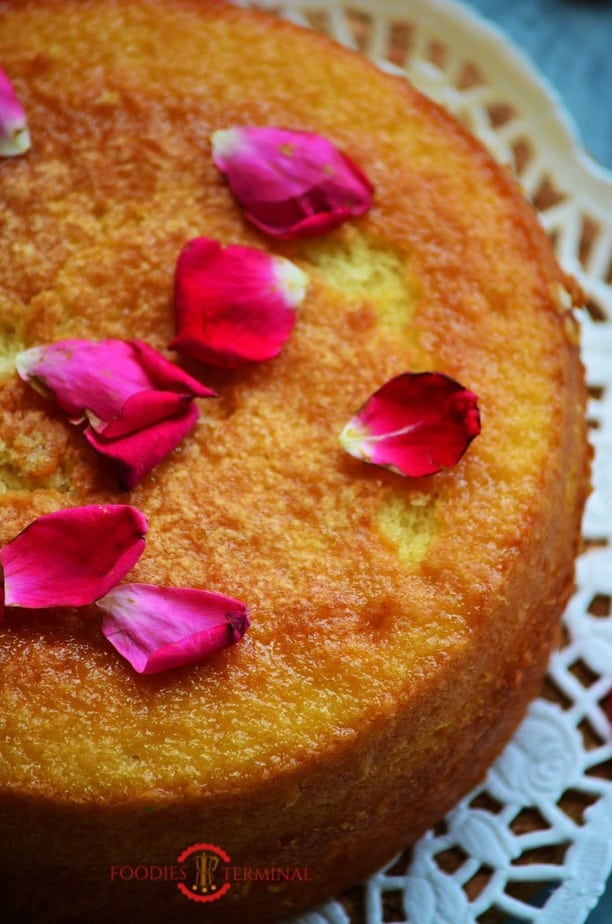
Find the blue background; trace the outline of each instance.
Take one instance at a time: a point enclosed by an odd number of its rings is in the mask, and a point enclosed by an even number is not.
[[[563,100],[576,125],[584,147],[602,165],[612,169],[612,0],[457,0],[460,4],[479,13],[504,31],[547,79]]]
[[[463,5],[477,12],[500,28],[538,69],[561,97],[575,124],[582,144],[595,160],[612,171],[612,0],[457,0]],[[605,895],[589,917],[587,924],[612,924],[612,876]]]

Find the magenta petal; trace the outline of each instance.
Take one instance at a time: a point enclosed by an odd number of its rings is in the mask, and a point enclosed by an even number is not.
[[[89,428],[85,432],[86,439],[97,452],[112,461],[117,469],[120,490],[129,490],[136,486],[144,477],[172,451],[193,428],[199,417],[199,410],[195,404],[186,402],[181,413],[174,417],[163,420],[142,430],[112,439]]]
[[[167,359],[146,343],[136,340],[131,344],[142,367],[156,384],[158,388],[194,397],[215,397],[216,393],[211,389],[201,383]]]
[[[167,419],[178,415],[182,415],[187,405],[191,404],[191,396],[177,394],[172,392],[156,391],[141,391],[127,399],[119,416],[106,423],[88,415],[91,428],[106,439],[112,439],[138,433],[142,430],[162,422]]]
[[[189,241],[183,248],[177,261],[174,289],[178,333],[170,346],[185,355],[216,365],[235,366],[245,362],[261,361],[276,357],[288,339],[295,323],[295,310],[304,298],[307,281],[307,275],[287,259],[253,248],[232,244],[224,248],[215,240],[201,237]]]
[[[215,392],[200,383],[145,343],[114,340],[101,341],[65,340],[46,346],[33,348],[18,355],[15,362],[20,376],[43,394],[53,398],[75,424],[87,419],[89,426],[84,433],[91,445],[100,453],[119,462],[122,475],[122,487],[132,487],[174,448],[195,423],[199,412],[192,402],[194,398],[214,396]]]
[[[136,394],[158,390],[173,392],[191,397],[205,397],[215,395],[212,391],[185,373],[146,344],[136,341],[107,340],[98,342],[79,340],[64,340],[45,346],[31,348],[19,354],[14,362],[22,379],[30,384],[46,396],[51,396],[75,423],[87,416],[91,423],[96,420],[96,429],[104,430],[104,425],[123,415],[126,402]],[[140,425],[136,419],[134,429]]]
[[[96,604],[105,611],[102,630],[107,639],[139,674],[153,674],[199,661],[239,641],[246,631],[250,623],[247,607],[239,601],[221,594],[188,588],[167,588],[144,584],[129,584],[118,586]]]
[[[12,84],[4,71],[0,66],[0,156],[5,157],[17,156],[26,152],[30,147],[30,139],[24,110],[17,98]]]
[[[130,343],[118,340],[95,342],[80,340],[64,340],[45,346],[31,348],[19,354],[16,358],[15,363],[21,378],[46,395],[52,397],[69,417],[75,422],[83,419],[87,410],[103,421],[109,421],[119,414],[126,400],[134,393],[155,388],[155,383],[137,360]]]
[[[448,376],[438,373],[405,373],[389,381],[377,391],[344,428],[339,440],[348,453],[363,460],[411,477],[419,477],[431,474],[457,463],[471,442],[480,433],[480,419],[476,396]]]
[[[5,604],[33,608],[87,605],[104,595],[119,582],[137,561],[144,549],[147,521],[140,511],[129,505],[93,505],[65,509],[39,517],[0,551],[0,562],[4,571]]]
[[[373,186],[360,169],[327,139],[314,133],[294,131],[272,127],[245,126],[216,131],[212,137],[212,153],[215,164],[225,175],[231,191],[242,207],[245,217],[261,230],[274,237],[285,239],[318,235],[334,228],[351,218],[364,214],[372,205]]]

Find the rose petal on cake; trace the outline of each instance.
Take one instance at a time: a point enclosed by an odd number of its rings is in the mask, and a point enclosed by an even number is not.
[[[5,71],[0,66],[0,156],[5,157],[19,156],[29,150],[31,143],[24,109],[18,99],[13,86]]]
[[[131,490],[157,465],[175,449],[196,424],[199,417],[199,409],[188,400],[184,404],[182,412],[173,417],[162,420],[152,426],[114,438],[108,438],[106,432],[102,434],[91,428],[85,429],[85,436],[90,445],[100,454],[112,461],[117,472],[118,482],[120,490]]]
[[[167,359],[149,345],[141,341],[137,340],[130,342],[139,361],[157,387],[195,397],[216,397],[216,393],[191,376],[171,361]]]
[[[45,396],[54,399],[74,424],[87,420],[86,438],[97,451],[120,462],[122,484],[132,487],[174,448],[195,424],[199,411],[192,402],[195,397],[213,397],[215,393],[190,376],[147,344],[139,341],[106,340],[100,342],[65,340],[50,345],[32,348],[18,355],[15,362],[20,376]]]
[[[297,308],[305,298],[308,276],[289,260],[254,248],[238,245],[223,246],[217,241],[203,236],[188,242],[182,249],[177,261],[174,284],[174,295],[178,334],[169,346],[185,355],[213,365],[230,366],[270,359],[278,355],[293,330]]]
[[[225,176],[232,193],[241,206],[245,217],[258,228],[272,237],[286,239],[319,235],[336,227],[349,219],[362,215],[371,207],[374,188],[361,169],[324,137],[311,132],[295,131],[277,127],[245,126],[218,130],[212,134],[212,154],[215,165]]]
[[[110,504],[67,508],[38,517],[0,551],[0,562],[3,568],[5,605],[38,608],[87,605],[108,593],[134,565],[144,550],[147,520],[135,506]]]
[[[96,603],[104,612],[102,630],[107,639],[139,674],[153,674],[200,661],[238,642],[246,631],[250,623],[247,607],[239,601],[218,593],[188,588],[164,587],[138,583],[118,586]]]
[[[46,397],[52,398],[74,423],[82,422],[88,411],[92,417],[102,422],[107,422],[120,415],[126,401],[133,394],[154,389],[154,382],[136,358],[130,342],[115,340],[97,342],[69,339],[42,346],[34,347],[17,355],[15,363],[19,376]]]
[[[97,342],[74,339],[32,348],[18,354],[14,362],[21,378],[47,397],[52,397],[73,422],[81,422],[87,415],[97,430],[103,430],[112,420],[116,423],[121,419],[124,432],[130,432],[150,423],[159,416],[159,412],[147,413],[145,400],[141,400],[137,412],[130,408],[129,401],[134,396],[148,395],[155,406],[157,395],[166,393],[170,396],[204,397],[213,396],[213,392],[184,372],[148,345],[137,341],[107,340]],[[172,408],[161,413],[176,413]]]
[[[392,379],[375,392],[345,427],[340,436],[341,445],[350,455],[409,477],[420,477],[432,474],[457,463],[471,442],[480,432],[480,418],[476,395],[446,375],[434,372],[402,374]]]

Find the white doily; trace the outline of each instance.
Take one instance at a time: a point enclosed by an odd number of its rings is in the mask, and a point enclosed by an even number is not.
[[[428,833],[413,849],[346,896],[300,918],[293,924],[462,924],[502,922],[510,917],[536,924],[582,924],[603,891],[612,863],[612,742],[607,703],[612,685],[612,548],[610,543],[612,498],[612,176],[591,161],[577,143],[572,125],[551,90],[501,35],[463,8],[442,0],[385,0],[244,2],[237,5],[260,7],[327,33],[350,47],[361,49],[385,69],[408,74],[414,83],[460,117],[500,161],[511,165],[540,214],[565,268],[581,282],[589,303],[583,322],[583,344],[591,396],[590,419],[595,450],[594,492],[589,501],[584,522],[586,550],[578,564],[578,587],[566,614],[567,641],[552,658],[547,686],[483,784],[465,798],[436,830]]]

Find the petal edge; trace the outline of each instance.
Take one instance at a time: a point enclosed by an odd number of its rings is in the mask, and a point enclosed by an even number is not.
[[[242,638],[250,623],[247,607],[239,601],[218,593],[190,588],[162,587],[146,584],[128,584],[119,586],[96,603],[104,612],[102,631],[106,638],[139,674],[153,674],[198,662],[234,644]]]

